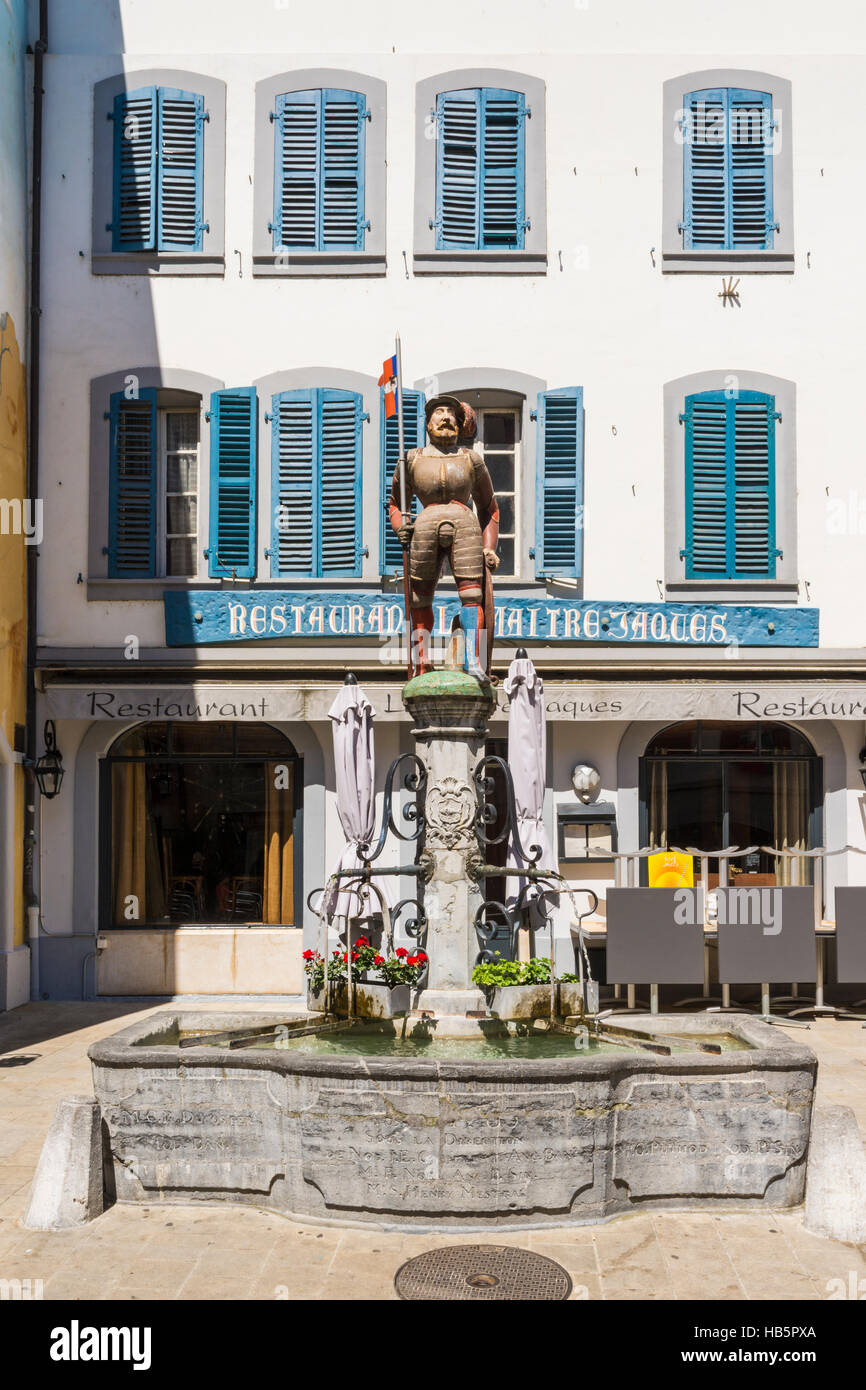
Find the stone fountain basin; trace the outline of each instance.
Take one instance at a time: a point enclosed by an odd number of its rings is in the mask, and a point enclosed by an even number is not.
[[[748,1045],[748,1050],[670,1055],[630,1052],[526,1060],[314,1055],[301,1050],[177,1047],[179,1031],[219,1030],[283,1022],[281,1014],[168,1012],[135,1024],[89,1048],[95,1093],[102,1111],[107,1192],[121,1202],[235,1202],[324,1222],[447,1230],[580,1224],[647,1207],[736,1209],[789,1207],[802,1202],[817,1058],[784,1032],[747,1015],[631,1016],[636,1028],[705,1036],[731,1033]]]

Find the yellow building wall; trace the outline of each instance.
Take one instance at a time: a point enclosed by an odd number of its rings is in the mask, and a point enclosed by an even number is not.
[[[26,640],[26,550],[23,534],[10,534],[3,534],[4,513],[0,510],[0,725],[10,748],[14,746],[14,726],[25,722]],[[26,398],[25,369],[19,345],[18,328],[10,312],[0,322],[0,499],[24,501],[26,484]],[[24,786],[23,768],[15,768],[14,922],[15,926],[14,945],[24,942],[24,918],[22,896],[22,877]]]

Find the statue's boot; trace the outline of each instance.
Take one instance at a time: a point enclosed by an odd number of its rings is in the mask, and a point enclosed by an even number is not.
[[[488,683],[489,679],[486,670],[482,664],[480,646],[483,627],[483,609],[477,604],[468,604],[460,607],[459,620],[464,633],[464,671],[477,679],[480,683]]]
[[[423,675],[433,670],[432,655],[432,633],[434,618],[432,605],[412,610],[412,637],[413,647],[411,656],[414,674]]]

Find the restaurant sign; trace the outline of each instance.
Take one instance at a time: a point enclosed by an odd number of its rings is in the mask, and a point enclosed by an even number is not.
[[[496,601],[496,639],[565,643],[596,643],[698,647],[752,646],[759,647],[818,646],[818,609],[801,607],[783,608],[714,604],[605,602],[504,595]],[[404,623],[402,598],[377,592],[250,590],[164,592],[166,645],[177,646],[291,639],[322,640],[372,638],[384,643],[400,639]],[[435,604],[435,636],[446,637],[459,607],[457,600]]]

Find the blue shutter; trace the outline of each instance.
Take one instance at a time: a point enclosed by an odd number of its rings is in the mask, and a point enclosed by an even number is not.
[[[112,246],[113,251],[130,251],[153,250],[156,244],[157,158],[157,88],[151,87],[117,95],[113,103],[114,143]]]
[[[434,221],[436,232],[436,249],[476,250],[479,245],[481,171],[480,146],[481,103],[479,90],[457,90],[437,95],[437,108],[436,215]]]
[[[316,536],[315,506],[317,495],[317,413],[316,392],[309,390],[295,390],[273,396],[271,414],[272,442],[271,504],[272,508],[271,577],[311,577],[315,576]]]
[[[156,390],[144,388],[137,399],[128,400],[122,392],[113,393],[110,402],[110,452],[108,574],[112,578],[141,578],[154,576],[156,572]]]
[[[277,98],[275,116],[275,179],[274,216],[272,226],[274,248],[313,251],[363,250],[365,238],[364,183],[366,116],[366,103],[363,94],[340,89],[325,89],[284,93]]]
[[[158,94],[158,251],[201,251],[203,227],[203,129],[205,117],[203,96],[174,89],[160,88]]]
[[[525,99],[522,93],[485,88],[482,92],[481,242],[482,249],[523,249],[525,242]]]
[[[359,577],[361,566],[362,397],[353,392],[319,388],[286,392],[272,398],[272,497],[273,523],[271,553],[271,574],[275,577]]]
[[[772,167],[772,101],[769,93],[734,89],[729,92],[729,151],[731,192],[730,197],[731,209],[730,246],[735,249],[772,249],[774,242]]]
[[[256,516],[257,399],[255,388],[238,388],[212,393],[210,407],[210,521],[208,546],[209,574],[213,577],[234,575],[251,579],[255,574]]]
[[[385,389],[380,387],[380,420],[382,509],[380,553],[382,573],[388,575],[402,573],[403,558],[402,549],[390,523],[388,512],[394,473],[399,454],[398,421],[396,416],[385,419]],[[402,395],[404,418],[404,446],[406,450],[422,446],[424,442],[425,396],[421,393],[404,388]],[[417,515],[421,507],[416,496],[411,504],[413,517]]]
[[[744,89],[705,89],[686,94],[684,101],[684,211],[682,227],[684,248],[709,250],[772,249],[773,243],[772,142],[772,95]]]
[[[323,577],[355,577],[360,575],[362,428],[362,398],[358,394],[326,388],[320,391],[320,515],[319,522],[321,573]]]
[[[477,250],[486,249],[522,249],[525,244],[525,129],[526,107],[524,94],[502,89],[462,89],[437,95],[436,215],[434,219],[437,249]]]
[[[578,576],[582,574],[583,544],[583,391],[580,386],[539,393],[537,411],[538,431],[536,531],[535,560],[537,578],[549,575]]]
[[[745,390],[730,400],[722,390],[689,395],[685,401],[686,578],[702,579],[775,578],[775,402],[773,396]]]
[[[364,182],[366,126],[366,104],[364,96],[356,92],[329,89],[322,92],[322,165],[319,249],[326,251],[347,250],[363,250],[365,237]]]
[[[317,249],[319,233],[318,205],[321,166],[320,91],[310,90],[283,94],[277,97],[275,117],[275,176],[273,232],[273,249],[291,248],[311,251]]]

